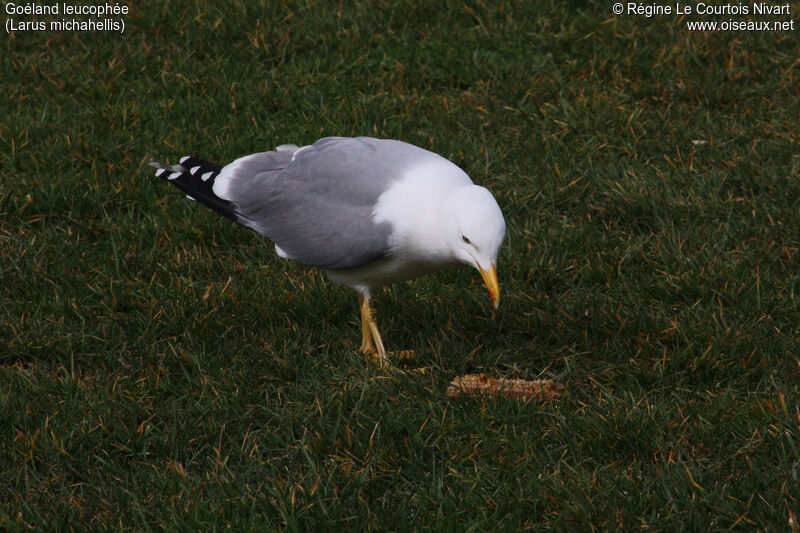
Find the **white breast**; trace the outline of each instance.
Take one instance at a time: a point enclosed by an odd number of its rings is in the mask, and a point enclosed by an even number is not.
[[[388,239],[390,252],[386,258],[354,269],[327,271],[331,279],[367,294],[373,289],[385,285],[416,278],[435,271],[461,265],[451,254],[448,239],[452,238],[454,220],[449,212],[443,212],[443,200],[452,188],[473,184],[468,176],[456,165],[443,158],[429,161],[409,170],[406,176],[381,195],[373,210],[374,220],[378,223],[389,223],[392,229]]]

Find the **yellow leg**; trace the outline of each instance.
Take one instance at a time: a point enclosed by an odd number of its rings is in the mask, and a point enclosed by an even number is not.
[[[359,304],[361,315],[362,337],[362,343],[360,349],[361,353],[375,353],[375,348],[368,323],[368,310],[369,305],[366,299],[363,295],[359,294]]]
[[[360,352],[372,355],[374,360],[381,366],[388,366],[388,360],[375,318],[375,312],[370,303],[368,298],[360,294],[359,301],[362,323],[362,344],[360,348]]]

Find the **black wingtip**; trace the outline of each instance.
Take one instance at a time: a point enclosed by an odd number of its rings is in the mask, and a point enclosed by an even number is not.
[[[203,204],[231,220],[238,221],[232,203],[217,196],[213,191],[214,181],[222,169],[222,165],[191,156],[183,156],[178,165],[165,164],[158,162],[151,162],[150,166],[157,168],[155,175],[168,181],[186,193],[190,198]]]

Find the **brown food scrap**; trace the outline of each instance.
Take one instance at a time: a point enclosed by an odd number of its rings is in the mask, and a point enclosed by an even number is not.
[[[496,378],[482,374],[469,374],[456,377],[451,383],[446,392],[449,398],[457,398],[464,394],[481,394],[496,397],[503,395],[507,397],[522,399],[535,399],[543,401],[557,400],[565,388],[562,384],[548,379],[531,380]]]

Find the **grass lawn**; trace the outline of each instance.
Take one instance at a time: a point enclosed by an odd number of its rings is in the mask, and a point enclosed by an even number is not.
[[[224,1],[131,2],[123,32],[17,31],[0,35],[0,530],[318,530],[797,531],[800,493],[800,2],[782,17],[615,16],[608,2]],[[153,175],[146,162],[196,154],[222,163],[284,143],[307,144],[325,135],[365,135],[403,139],[446,156],[495,193],[509,226],[498,267],[503,296],[495,312],[478,275],[470,270],[446,272],[387,289],[375,299],[388,349],[414,349],[415,364],[433,367],[426,375],[387,373],[363,360],[356,295],[301,264],[279,259],[265,240],[193,202]],[[481,372],[509,378],[549,378],[565,383],[566,393],[558,403],[445,397],[453,376]],[[686,20],[795,20],[795,31],[689,32]],[[3,12],[4,22],[46,19]]]

